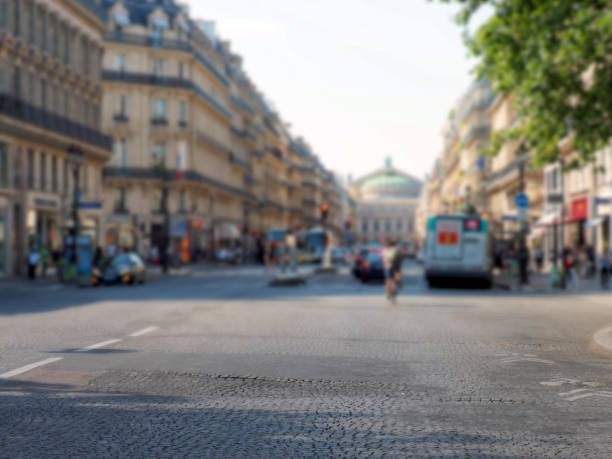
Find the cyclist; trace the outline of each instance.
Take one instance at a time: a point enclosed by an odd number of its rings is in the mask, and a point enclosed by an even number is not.
[[[397,294],[397,274],[399,273],[399,269],[401,265],[400,261],[400,255],[393,240],[389,239],[385,248],[382,253],[384,272],[385,270],[385,285],[387,298],[391,300],[391,302],[395,304],[395,298]]]

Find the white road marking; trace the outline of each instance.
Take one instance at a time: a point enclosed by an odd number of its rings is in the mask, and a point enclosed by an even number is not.
[[[62,360],[62,357],[56,357],[50,358],[45,360],[33,363],[11,371],[5,373],[0,375],[0,379],[7,379],[29,371],[36,368],[55,362]]]
[[[541,385],[548,386],[560,386],[566,384],[572,385],[576,385],[580,382],[579,380],[564,378],[554,378],[552,381],[548,381],[540,382]]]
[[[588,392],[589,390],[590,389],[582,388],[580,389],[576,389],[566,392],[559,393],[558,395],[564,397],[564,396],[568,396],[583,392]]]
[[[80,349],[76,350],[76,352],[86,352],[92,350],[98,349],[109,345],[117,343],[123,341],[120,339],[112,339],[110,340],[109,340],[94,344]]]
[[[136,337],[141,336],[148,333],[158,330],[160,328],[157,326],[151,326],[138,331],[133,333],[128,336],[132,337]]]
[[[503,364],[504,363],[529,362],[541,363],[548,364],[554,364],[554,362],[549,360],[536,358],[528,357],[512,357],[514,358],[510,358],[502,359]]]

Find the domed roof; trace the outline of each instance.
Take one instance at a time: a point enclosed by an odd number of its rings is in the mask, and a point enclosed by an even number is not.
[[[421,186],[420,181],[394,168],[391,163],[390,159],[385,160],[385,167],[365,177],[360,181],[359,186],[361,193],[364,197],[395,197],[406,198],[418,196]]]

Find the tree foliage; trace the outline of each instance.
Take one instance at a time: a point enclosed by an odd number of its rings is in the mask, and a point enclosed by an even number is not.
[[[477,72],[479,77],[487,77],[493,84],[496,92],[512,94],[519,120],[515,127],[495,134],[490,149],[495,153],[506,140],[518,141],[523,149],[533,151],[535,163],[542,165],[556,161],[559,155],[559,142],[570,135],[580,163],[592,161],[596,152],[609,142],[612,135],[612,0],[438,0],[445,3],[457,3],[462,6],[456,22],[464,26],[465,41],[470,53],[478,59]],[[471,34],[468,29],[470,23],[482,8],[492,12],[491,16]]]

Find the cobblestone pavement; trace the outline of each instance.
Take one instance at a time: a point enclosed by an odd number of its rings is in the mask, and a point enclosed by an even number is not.
[[[57,355],[61,360],[0,381],[0,457],[305,457],[612,457],[612,357],[595,349],[590,337],[597,330],[612,323],[612,304],[605,295],[520,295],[508,292],[426,290],[418,277],[418,268],[411,267],[397,308],[385,304],[380,285],[359,285],[344,272],[335,276],[315,276],[306,287],[273,289],[266,287],[267,276],[260,270],[226,270],[219,275],[207,271],[138,288],[62,292],[44,302],[38,294],[23,298],[21,303],[0,304],[0,373]],[[87,351],[79,348],[112,339],[121,340]]]

